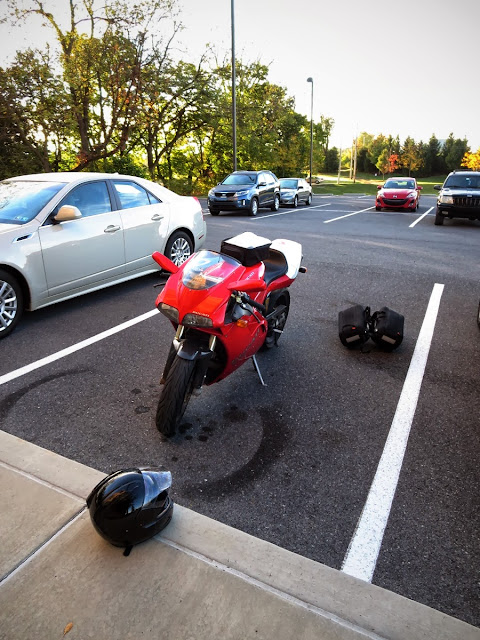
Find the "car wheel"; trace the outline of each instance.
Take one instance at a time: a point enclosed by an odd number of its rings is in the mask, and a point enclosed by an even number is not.
[[[435,220],[434,224],[438,226],[439,226],[443,225],[444,221],[444,216],[439,213],[437,209],[435,216]]]
[[[306,204],[307,206],[311,205],[312,201],[312,194],[310,193],[307,199]]]
[[[0,339],[7,337],[15,328],[18,323],[23,312],[23,293],[19,283],[15,277],[8,272],[0,269]]]
[[[220,212],[220,210],[210,209],[209,210],[210,214],[213,216],[218,216]]]
[[[193,243],[189,236],[183,232],[175,232],[170,238],[166,245],[165,254],[176,266],[180,266],[184,262],[193,254]]]
[[[274,199],[274,201],[271,207],[271,210],[274,211],[278,211],[280,206],[280,198],[278,194],[275,194]]]
[[[376,211],[381,211],[382,209],[381,207],[376,205],[375,208]]]
[[[249,209],[249,215],[252,216],[256,216],[258,211],[258,201],[256,197],[252,198]]]
[[[298,197],[296,196],[294,197],[293,206],[295,208],[297,208],[298,204]]]

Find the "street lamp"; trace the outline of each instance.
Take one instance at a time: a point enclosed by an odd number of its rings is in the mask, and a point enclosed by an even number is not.
[[[232,52],[231,51],[232,59],[232,131],[233,153],[233,170],[237,171],[237,149],[236,126],[236,73],[235,50],[235,13],[234,0],[231,0],[231,30]]]
[[[310,134],[310,173],[309,177],[310,185],[312,185],[312,172],[313,150],[313,78],[309,77],[306,81],[311,83],[311,111]]]

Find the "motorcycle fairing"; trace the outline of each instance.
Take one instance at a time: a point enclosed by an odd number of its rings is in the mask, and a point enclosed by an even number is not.
[[[177,273],[171,275],[156,302],[157,308],[161,302],[181,310],[180,325],[186,314],[191,313],[211,318],[214,327],[220,327],[224,321],[226,308],[231,295],[227,286],[229,282],[245,279],[261,279],[265,271],[264,263],[259,263],[253,267],[246,268],[233,258],[213,251],[200,251],[185,262]],[[258,299],[264,292],[258,292],[253,298]],[[189,287],[185,282],[194,286]]]

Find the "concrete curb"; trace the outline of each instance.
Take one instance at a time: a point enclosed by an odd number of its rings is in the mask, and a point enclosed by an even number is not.
[[[185,574],[199,577],[191,587],[209,601],[217,599],[216,606],[229,608],[223,615],[256,617],[256,603],[278,618],[275,624],[264,617],[255,623],[262,633],[254,637],[291,639],[292,628],[278,620],[297,620],[299,637],[344,640],[359,638],[398,640],[480,640],[480,630],[454,618],[253,537],[176,504],[172,522],[155,540],[144,544],[137,556],[145,565],[145,580],[149,580],[146,570],[159,561],[182,570],[182,576],[170,576],[170,591],[185,588]],[[17,602],[9,602],[14,594],[23,593],[17,583],[25,584],[25,571],[34,575],[29,583],[32,597],[37,593],[32,586],[40,575],[48,574],[49,562],[63,552],[72,572],[77,568],[71,554],[78,547],[85,556],[94,553],[98,564],[107,563],[114,573],[122,555],[94,533],[84,508],[84,499],[104,474],[0,431],[0,468],[3,483],[8,475],[18,494],[25,496],[25,507],[10,517],[24,523],[26,508],[31,514],[38,505],[39,524],[34,524],[22,548],[25,556],[43,556],[36,562],[22,563],[22,558],[3,558],[2,573],[5,577],[5,562],[10,561],[19,579],[0,580],[0,605],[14,609]],[[223,637],[245,639],[242,628],[223,635],[215,625],[215,617],[206,619],[201,634],[192,626],[191,639]],[[49,506],[51,521],[46,523],[40,519],[45,510],[38,500]],[[182,638],[187,620],[181,619],[182,631],[171,631],[170,638]],[[0,616],[0,628],[6,623],[8,614],[6,610]],[[54,537],[48,551],[37,552]],[[32,485],[37,491],[33,499],[29,500]],[[191,608],[192,616],[204,615]],[[46,539],[38,541],[39,530]],[[130,632],[121,637],[133,637]],[[19,629],[18,638],[24,637]],[[37,587],[43,590],[48,584]],[[43,621],[38,617],[37,626]],[[103,608],[98,614],[105,615]]]

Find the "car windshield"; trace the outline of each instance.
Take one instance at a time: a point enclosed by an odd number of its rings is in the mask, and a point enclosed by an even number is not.
[[[282,188],[293,189],[297,188],[298,181],[294,179],[284,179],[280,180],[280,187]]]
[[[392,189],[415,189],[415,182],[412,180],[387,180],[383,188]]]
[[[231,257],[208,250],[202,250],[195,254],[188,263],[182,275],[182,282],[188,289],[199,290],[208,289],[218,284],[239,267],[240,263]]]
[[[231,174],[220,184],[229,185],[239,185],[256,184],[256,175],[252,174]]]
[[[461,188],[480,189],[480,176],[472,175],[454,175],[447,178],[445,182],[444,187],[453,188]]]
[[[9,180],[0,182],[0,223],[15,224],[22,225],[32,220],[48,202],[64,185],[64,183],[54,182]]]

